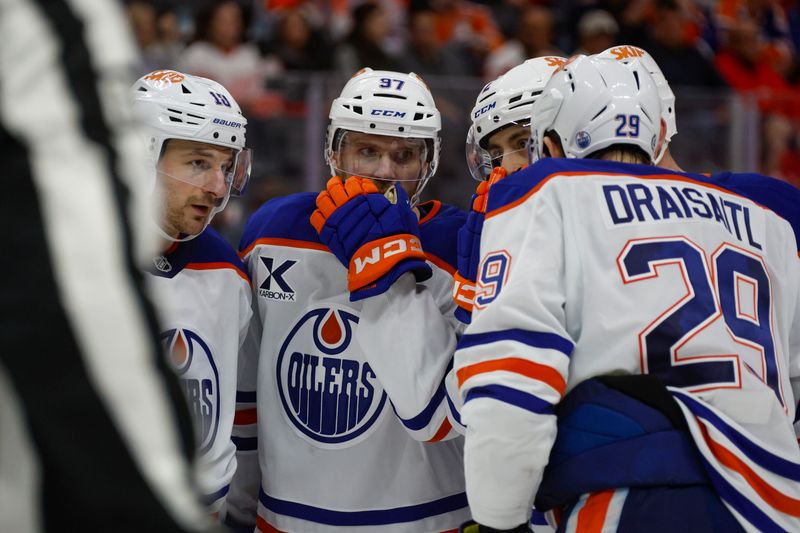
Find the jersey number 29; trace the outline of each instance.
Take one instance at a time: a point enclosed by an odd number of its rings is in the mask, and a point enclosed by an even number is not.
[[[659,377],[668,385],[698,390],[735,386],[740,382],[741,363],[737,354],[709,355],[679,357],[679,350],[696,335],[722,316],[735,342],[751,347],[761,353],[762,367],[759,372],[751,368],[774,392],[783,406],[780,384],[780,369],[777,361],[772,329],[771,288],[766,268],[760,257],[730,243],[723,243],[711,256],[710,264],[713,270],[709,271],[704,250],[683,236],[628,241],[617,260],[624,284],[641,282],[659,277],[659,268],[669,265],[678,266],[687,292],[638,335],[643,370]],[[745,299],[743,288],[752,290],[750,297]]]

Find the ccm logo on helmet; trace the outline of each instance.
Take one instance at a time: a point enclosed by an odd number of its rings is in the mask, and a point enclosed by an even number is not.
[[[241,128],[242,124],[241,123],[225,120],[224,119],[214,118],[213,123],[234,128]]]
[[[496,107],[496,101],[482,107],[482,108],[476,111],[473,118],[477,119],[479,116],[487,112]]]
[[[621,47],[616,47],[611,49],[610,52],[614,55],[615,59],[619,61],[630,58],[642,57],[645,53],[643,49],[631,46],[623,46]]]
[[[376,116],[394,117],[401,118],[405,116],[406,112],[395,111],[393,110],[388,110],[374,109],[371,111],[371,115]]]
[[[360,256],[353,257],[356,274],[360,274],[367,266],[377,264],[386,259],[398,254],[406,253],[409,249],[415,252],[422,252],[421,244],[418,238],[414,237],[409,237],[388,240],[381,245],[373,247]]]

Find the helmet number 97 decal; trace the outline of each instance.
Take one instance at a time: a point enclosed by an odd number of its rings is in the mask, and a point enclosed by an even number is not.
[[[380,81],[379,87],[382,88],[401,90],[405,82],[403,80],[390,78],[380,78],[379,83]]]
[[[478,281],[476,289],[475,307],[479,309],[484,308],[499,296],[503,286],[507,281],[511,260],[510,254],[504,250],[489,252],[484,258],[479,268]]]
[[[230,102],[225,95],[211,91],[209,91],[214,100],[217,105],[223,105],[227,107],[232,107]]]
[[[629,115],[621,114],[615,115],[615,120],[620,122],[615,132],[616,136],[621,137],[639,137],[640,116],[633,114]]]

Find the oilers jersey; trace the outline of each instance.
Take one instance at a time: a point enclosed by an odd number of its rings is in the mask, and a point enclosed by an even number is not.
[[[800,263],[792,216],[774,211],[724,180],[644,166],[592,160],[544,159],[491,188],[483,234],[473,321],[460,341],[454,364],[464,402],[461,415],[467,427],[465,475],[474,519],[508,528],[525,520],[556,435],[554,408],[568,391],[594,375],[651,373],[668,385],[684,414],[717,493],[746,530],[800,530],[800,455],[792,426],[795,419],[800,369]]]
[[[443,531],[455,529],[469,517],[463,479],[462,437],[457,434],[458,416],[447,387],[459,328],[450,292],[456,256],[456,234],[466,217],[460,210],[433,201],[421,206],[420,237],[434,277],[418,285],[411,274],[400,277],[387,293],[350,303],[346,269],[319,239],[308,219],[316,207],[314,193],[302,193],[270,201],[250,217],[239,249],[253,280],[254,304],[262,330],[258,363],[243,364],[256,369],[240,381],[241,419],[252,422],[239,427],[241,458],[252,460],[252,451],[258,449],[259,467],[238,469],[228,504],[229,515],[242,524],[256,522],[258,531]],[[256,405],[257,416],[244,416]]]
[[[183,387],[196,430],[198,481],[211,512],[219,512],[236,468],[235,446],[231,440],[236,405],[237,369],[238,357],[252,316],[250,283],[243,264],[231,246],[212,228],[208,228],[194,239],[173,244],[164,254],[155,258],[147,278],[159,312],[162,331],[160,337],[164,350]]]

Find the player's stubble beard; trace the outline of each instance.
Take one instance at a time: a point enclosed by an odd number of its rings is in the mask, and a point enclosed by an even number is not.
[[[164,206],[164,231],[173,237],[179,237],[183,235],[197,235],[204,230],[212,214],[213,208],[220,205],[223,199],[207,192],[193,194],[182,201],[174,198],[170,199],[168,194]],[[192,205],[200,205],[208,207],[208,212],[204,215],[199,214]]]

